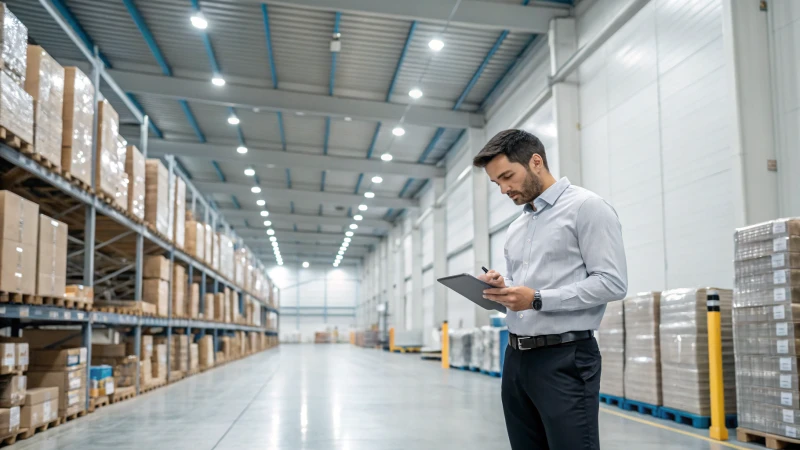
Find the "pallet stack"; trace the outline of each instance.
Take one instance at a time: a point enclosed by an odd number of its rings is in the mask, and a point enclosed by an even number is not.
[[[129,182],[128,187],[128,205],[127,209],[132,215],[140,220],[144,220],[145,216],[145,203],[146,187],[145,183],[146,169],[146,163],[144,157],[137,147],[131,145],[127,147],[125,166],[125,173],[127,174]]]
[[[172,317],[176,317],[180,318],[187,317],[186,298],[186,291],[188,280],[185,267],[180,264],[176,263],[173,265],[172,288]]]
[[[30,349],[30,367],[28,373],[28,386],[33,388],[54,387],[59,388],[59,417],[66,418],[75,418],[86,411],[87,362],[87,352],[85,347],[70,347],[53,350],[47,350],[40,348]]]
[[[94,119],[94,102],[95,88],[88,77],[76,67],[65,67],[65,83],[63,109],[62,142],[61,165],[63,171],[68,174],[70,178],[77,180],[87,189],[91,186],[92,154],[93,143],[92,138]]]
[[[9,434],[13,434],[20,428],[21,416],[20,408],[24,408],[26,398],[27,382],[27,377],[24,373],[28,368],[29,363],[28,344],[17,339],[3,338],[0,342],[0,429],[7,430]],[[29,406],[34,406],[32,401]],[[4,422],[8,427],[4,428]],[[6,435],[3,431],[0,435]]]
[[[625,329],[625,355],[624,382],[625,396],[628,401],[643,403],[655,416],[658,406],[662,405],[662,386],[660,364],[659,328],[660,322],[660,292],[647,292],[628,298],[623,301]]]
[[[3,46],[0,55],[0,126],[4,129],[0,136],[7,142],[11,142],[14,135],[21,141],[11,145],[32,152],[34,119],[33,106],[33,99],[24,89],[27,70],[27,46],[28,34],[27,29],[4,4],[0,4],[0,13],[2,17],[0,34]]]
[[[36,295],[44,297],[56,297],[60,298],[65,296],[66,289],[67,243],[68,229],[66,224],[40,213],[38,228],[38,248],[36,278]]]
[[[100,195],[104,197],[107,202],[118,206],[127,211],[127,200],[123,202],[121,198],[121,192],[124,191],[127,198],[127,174],[125,174],[126,152],[126,146],[122,146],[119,138],[119,118],[118,114],[107,100],[102,100],[97,104],[98,126],[96,147],[97,157],[95,164],[96,177],[95,185]],[[124,189],[121,188],[124,183]]]
[[[52,167],[60,168],[62,160],[62,141],[65,71],[42,47],[35,45],[27,45],[27,68],[25,80],[25,90],[32,97],[34,109],[34,116],[33,141],[35,152],[48,162]]]
[[[143,301],[156,305],[157,309],[157,315],[164,317],[168,317],[169,307],[169,294],[170,264],[169,260],[162,256],[149,256],[145,258],[144,264],[142,290]]]
[[[186,199],[186,184],[182,178],[175,176],[173,178],[174,190],[173,221],[174,221],[172,229],[174,237],[175,246],[182,250],[184,249],[185,245],[186,228],[185,223]]]
[[[145,221],[158,232],[172,241],[170,224],[169,219],[169,209],[170,209],[168,188],[169,186],[169,173],[167,169],[159,159],[147,159],[145,181],[146,188],[145,203]]]
[[[603,359],[600,392],[606,395],[625,398],[624,379],[625,357],[625,327],[623,301],[609,302],[597,333],[598,345]]]
[[[36,290],[36,272],[39,214],[39,206],[9,191],[0,191],[0,292],[27,295],[34,295]]]

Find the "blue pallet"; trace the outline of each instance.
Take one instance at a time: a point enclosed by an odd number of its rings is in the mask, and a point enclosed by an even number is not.
[[[651,415],[655,417],[659,417],[659,411],[660,407],[651,404],[625,399],[622,404],[622,409],[628,411],[635,411],[641,413],[639,414]]]
[[[617,406],[621,408],[625,400],[624,398],[616,396],[601,393],[599,394],[600,402],[608,404],[613,406]]]
[[[701,416],[694,414],[662,406],[659,412],[659,417],[668,420],[687,425],[700,429],[706,429],[710,427],[711,423],[711,418],[708,416]],[[736,428],[738,420],[736,414],[725,415],[725,423],[727,428]]]
[[[469,370],[473,372],[481,372],[481,371],[480,367],[471,367],[473,366],[469,367]]]
[[[483,374],[494,377],[501,377],[501,373],[499,372],[492,372],[484,370],[479,371]]]
[[[460,366],[450,365],[451,368],[454,369],[466,371],[468,371],[470,370],[469,366]]]

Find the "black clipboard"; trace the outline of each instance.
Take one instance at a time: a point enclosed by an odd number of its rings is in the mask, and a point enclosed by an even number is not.
[[[471,301],[486,310],[495,310],[504,313],[508,312],[506,307],[494,301],[483,298],[483,291],[494,287],[484,282],[469,274],[465,274],[454,275],[441,278],[437,280],[440,283]]]

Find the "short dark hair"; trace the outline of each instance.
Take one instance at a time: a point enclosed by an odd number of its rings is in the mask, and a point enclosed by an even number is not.
[[[493,137],[473,159],[473,166],[484,168],[498,155],[505,155],[510,162],[518,163],[527,167],[533,155],[537,154],[542,158],[545,169],[549,170],[547,159],[544,147],[540,140],[534,135],[523,130],[509,129],[498,133]]]

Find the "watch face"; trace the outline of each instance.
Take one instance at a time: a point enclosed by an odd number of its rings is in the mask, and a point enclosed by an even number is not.
[[[533,305],[534,309],[538,311],[541,310],[542,305],[542,301],[539,299],[535,299]]]

